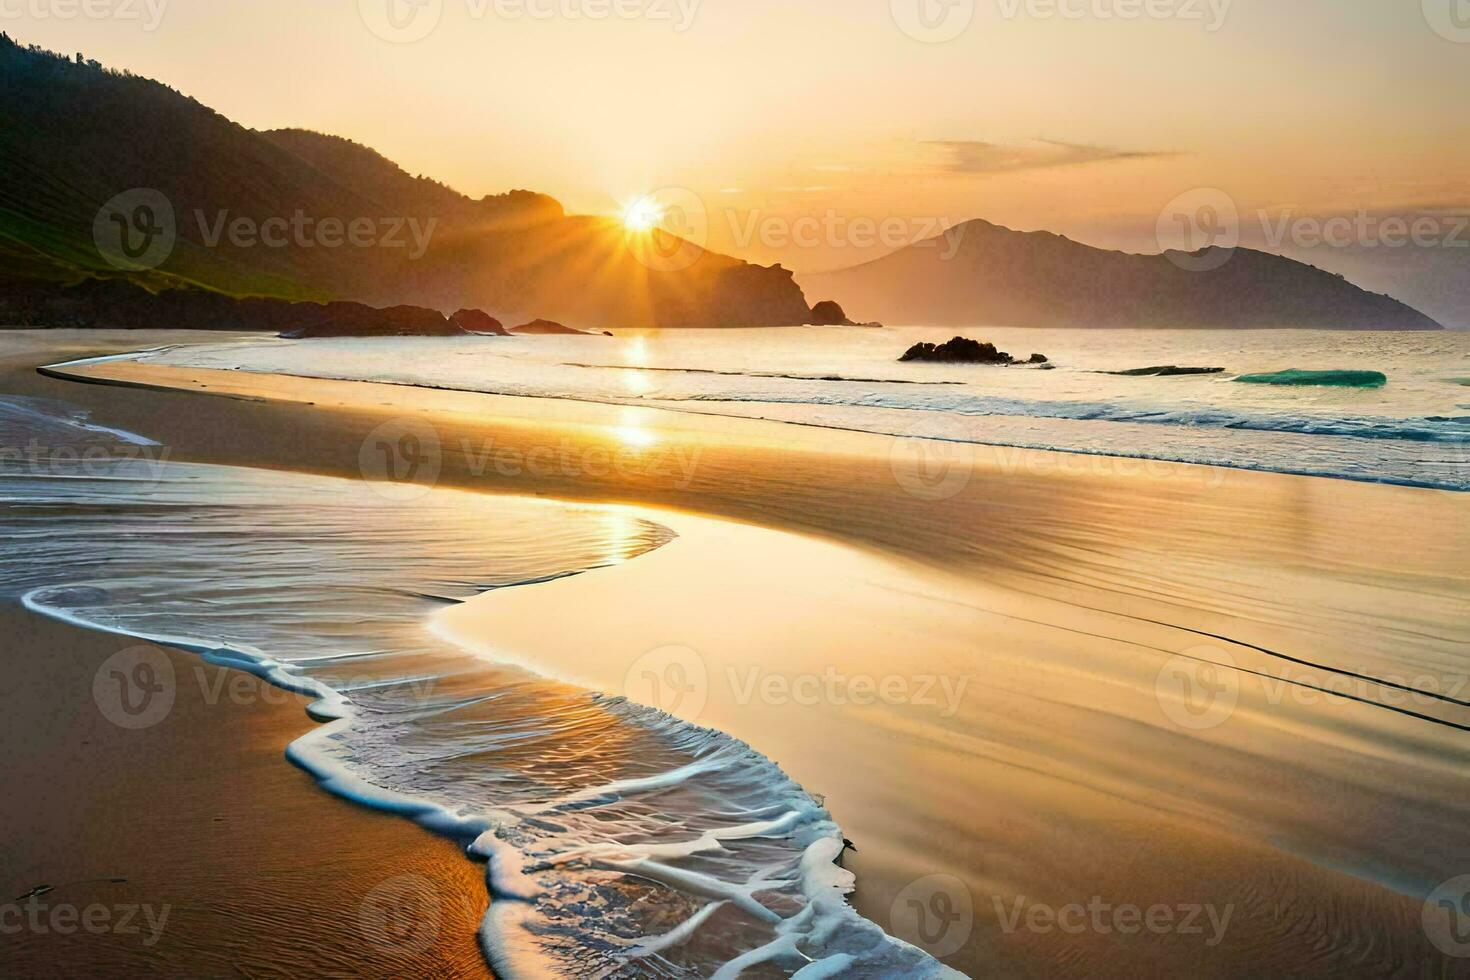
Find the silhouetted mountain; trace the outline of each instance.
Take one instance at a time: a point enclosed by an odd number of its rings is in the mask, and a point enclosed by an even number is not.
[[[834,272],[801,276],[802,285],[812,294],[835,297],[838,302],[889,323],[1055,327],[1296,328],[1410,330],[1442,329],[1438,323],[1391,297],[1365,291],[1340,277],[1290,259],[1248,249],[1143,255],[1097,249],[1045,232],[1023,233],[978,220],[873,262]]]
[[[313,304],[293,304],[292,314],[298,318],[298,325],[283,331],[281,337],[288,339],[355,337],[456,337],[469,335],[460,325],[434,310],[408,306],[376,309],[351,301],[339,301],[320,306]]]
[[[407,306],[378,309],[352,301],[321,303],[266,297],[236,297],[218,291],[185,286],[153,290],[123,278],[85,278],[71,286],[43,280],[23,280],[0,277],[0,325],[47,328],[250,331],[277,331],[289,338],[404,336],[466,336],[478,326],[489,326],[491,332],[506,335],[497,322],[479,310],[462,310],[449,319],[436,310]]]
[[[439,309],[482,308],[504,318],[548,317],[591,326],[773,325],[806,323],[810,310],[789,271],[765,268],[675,242],[672,250],[646,252],[652,235],[635,242],[616,220],[568,216],[550,197],[521,190],[476,201],[434,181],[410,175],[374,151],[346,140],[298,130],[254,132],[157,82],[19,45],[0,35],[0,163],[6,178],[0,192],[0,276],[74,284],[89,277],[127,278],[153,290],[197,286],[226,293],[312,300],[349,299],[379,306],[409,304]],[[117,234],[137,214],[153,232],[160,212],[173,211],[175,235],[138,236],[140,241],[173,241],[166,259],[151,270],[134,263],[121,271],[105,259],[93,231],[101,210],[119,194],[142,187],[153,192],[147,213],[130,200],[101,218],[103,233]]]

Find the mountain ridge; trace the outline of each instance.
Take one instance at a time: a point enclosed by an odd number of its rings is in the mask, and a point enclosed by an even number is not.
[[[474,200],[436,181],[411,176],[379,153],[347,139],[298,130],[251,130],[161,83],[0,37],[0,163],[9,178],[0,192],[0,278],[74,285],[90,278],[125,279],[149,289],[202,288],[238,297],[255,296],[300,301],[354,300],[380,306],[415,305],[446,311],[475,307],[507,319],[545,318],[594,326],[756,326],[805,324],[812,312],[790,272],[675,243],[676,261],[660,250],[645,254],[655,235],[637,241],[614,219],[568,216],[553,198],[525,190]],[[175,217],[168,256],[152,268],[114,267],[93,238],[95,225],[106,206],[120,193],[147,188]],[[309,217],[313,231],[373,221],[378,233],[369,246],[343,245],[341,232],[309,241],[282,231],[298,215]],[[433,231],[418,255],[389,233],[407,222]],[[236,221],[252,234],[234,235]]]
[[[0,189],[0,280],[76,285],[89,279],[122,279],[149,290],[190,289],[301,302],[348,300],[379,306],[415,305],[444,311],[477,308],[507,322],[543,318],[594,327],[776,326],[814,322],[806,295],[835,300],[861,320],[942,325],[1240,328],[1287,326],[1338,329],[1443,329],[1403,303],[1296,260],[1242,248],[1230,253],[1140,255],[1094,248],[1049,232],[1019,232],[977,218],[884,257],[843,270],[797,276],[778,265],[764,268],[655,230],[638,236],[610,218],[569,215],[553,197],[523,189],[474,199],[436,180],[409,174],[385,155],[349,139],[301,129],[250,130],[162,83],[21,44],[0,33],[0,164],[9,178]],[[108,263],[95,236],[105,205],[134,188],[150,188],[175,215],[174,239],[163,261],[139,268]],[[272,246],[261,230],[284,227],[298,215],[317,228],[373,222],[367,245],[296,239]],[[238,221],[254,235],[232,234]],[[421,240],[404,241],[404,224]]]
[[[883,320],[949,326],[995,325],[1041,327],[1244,329],[1283,327],[1329,329],[1441,330],[1441,324],[1396,299],[1359,288],[1344,278],[1290,258],[1244,248],[1146,254],[1099,249],[1048,231],[1024,232],[974,218],[929,239],[853,267],[799,276],[802,287]]]

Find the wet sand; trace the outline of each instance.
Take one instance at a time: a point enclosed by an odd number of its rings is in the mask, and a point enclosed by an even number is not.
[[[167,651],[179,681],[168,717],[144,730],[116,726],[93,697],[93,681],[108,658],[136,642],[63,624],[15,607],[4,607],[3,756],[0,760],[0,823],[6,828],[0,886],[6,888],[0,970],[6,977],[49,977],[488,976],[474,937],[487,902],[482,870],[465,859],[454,845],[406,822],[353,806],[321,791],[309,776],[284,762],[285,745],[311,727],[301,699],[179,652]],[[32,900],[21,897],[47,885],[53,888]]]
[[[682,540],[622,568],[476,600],[442,622],[457,639],[614,692],[642,665],[667,678],[670,661],[641,659],[669,647],[694,651],[708,678],[695,720],[728,730],[770,755],[827,803],[859,849],[846,862],[859,876],[858,909],[900,933],[912,898],[936,915],[968,902],[970,920],[920,936],[957,967],[982,975],[1121,975],[1149,972],[1456,975],[1470,962],[1437,951],[1420,924],[1424,895],[1441,880],[1470,872],[1464,692],[1467,604],[1468,502],[1463,495],[1174,465],[981,449],[948,455],[900,441],[786,426],[337,382],[103,364],[85,373],[179,392],[79,385],[30,375],[26,366],[62,358],[36,350],[16,352],[5,388],[88,404],[99,420],[161,440],[175,457],[375,476],[372,448],[382,435],[427,422],[438,450],[418,478],[450,485],[662,506],[749,523],[750,529],[670,513]],[[831,697],[737,696],[729,674],[755,667],[792,681],[839,668],[849,676],[965,682],[953,713],[917,702],[856,707]],[[1173,928],[1130,928],[1117,909],[1175,909]],[[1228,675],[1232,709],[1217,719],[1189,684],[1208,690]],[[1088,905],[1110,909],[1078,931],[1054,917]],[[75,356],[117,340],[71,339]],[[1197,932],[1178,924],[1196,906]]]

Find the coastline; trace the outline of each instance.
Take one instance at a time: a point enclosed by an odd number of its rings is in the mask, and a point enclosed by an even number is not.
[[[319,975],[489,977],[475,939],[486,903],[483,873],[451,843],[404,821],[360,808],[321,792],[309,776],[284,762],[285,746],[313,726],[299,698],[181,652],[152,646],[171,661],[179,679],[171,712],[161,723],[134,732],[115,726],[92,701],[94,677],[107,659],[138,642],[77,627],[7,604],[0,608],[0,626],[5,632],[6,743],[37,747],[28,753],[10,752],[0,766],[8,791],[0,808],[6,827],[5,886],[18,911],[8,914],[0,961],[7,976],[265,976],[279,969],[279,955],[289,948],[297,969]],[[380,926],[398,929],[396,942],[384,941]],[[47,885],[54,889],[30,899],[17,899]]]
[[[1055,627],[1064,618],[1075,635],[1109,617],[1128,619],[1127,636],[1159,631],[1162,608],[1174,627],[1312,653],[1307,681],[1322,678],[1321,664],[1342,653],[1324,631],[1359,599],[1374,607],[1356,612],[1370,658],[1411,630],[1385,604],[1384,582],[1406,580],[1435,597],[1428,605],[1451,626],[1466,594],[1455,554],[1464,552],[1464,495],[1134,461],[980,452],[965,462],[963,487],[941,499],[925,482],[908,482],[886,439],[824,434],[820,440],[801,438],[779,423],[732,423],[575,404],[535,405],[508,398],[194,371],[122,378],[135,384],[183,386],[187,392],[134,391],[29,378],[32,390],[93,407],[99,420],[157,438],[181,457],[362,476],[361,447],[378,426],[404,416],[431,419],[441,448],[437,481],[449,485],[669,507],[816,535],[832,546],[879,550],[883,567],[927,583],[948,575],[962,621],[936,630],[950,636],[994,636],[973,619],[978,579],[989,607]],[[910,786],[887,785],[869,814],[855,813],[857,787],[838,787],[831,799],[854,804],[833,814],[860,844],[847,866],[859,874],[858,906],[880,920],[938,825],[960,840],[992,841],[998,853],[1044,852],[1059,884],[1082,871],[1124,893],[1166,895],[1203,867],[1249,896],[1260,870],[1289,880],[1300,901],[1340,927],[1342,909],[1361,909],[1386,939],[1380,962],[1424,955],[1417,900],[1242,838],[1242,830],[1144,818],[1135,805],[1090,794],[1085,806],[1044,781],[996,783],[996,770],[940,788],[944,768],[913,765]],[[1074,852],[1039,848],[1064,843],[1026,820],[1051,807],[1127,826],[1110,840],[1170,841],[1171,861],[1150,869],[1088,866],[1088,834],[1075,835]],[[1012,975],[1039,974],[1066,962],[1118,953],[1113,936],[1069,937],[1064,950],[1048,935],[1002,935],[990,907],[976,909],[995,946],[971,951],[965,969],[1002,962]],[[597,582],[590,578],[484,597],[455,613],[545,604],[604,601],[604,615],[659,585],[634,586],[641,561]],[[863,840],[884,833],[878,815],[906,808],[922,810],[895,847],[864,850]],[[1246,595],[1218,592],[1244,562],[1274,568],[1277,579]],[[1419,524],[1389,541],[1355,514],[1412,510]],[[1266,602],[1287,580],[1313,585],[1291,616]],[[599,444],[626,463],[600,478],[588,471],[588,447]],[[1413,721],[1375,719],[1367,728],[1389,739],[1418,738]],[[1007,871],[973,853],[963,860],[991,880],[970,883],[979,896]],[[481,461],[462,439],[483,445],[521,461],[520,472]],[[1275,926],[1264,917],[1242,937],[1237,919],[1238,954],[1245,957]],[[1212,946],[1191,964],[1208,973],[1229,973],[1229,958]],[[798,778],[813,792],[827,792],[833,759]],[[868,650],[850,630],[840,634],[843,657],[880,654]],[[1039,635],[1033,625],[1008,638],[1017,650],[1035,651]],[[676,638],[709,648],[687,617]],[[713,594],[691,604],[696,611],[715,607],[722,576],[714,575]],[[1156,968],[1192,951],[1158,946]],[[1125,976],[1143,964],[1116,959],[1106,966]],[[1021,815],[1001,813],[1003,801],[1028,799]],[[1234,552],[1221,555],[1220,527],[1230,527]],[[576,473],[559,455],[564,444],[580,455]],[[559,643],[588,642],[570,623]],[[816,607],[813,618],[831,632],[839,627]],[[531,465],[538,450],[550,451],[544,472]],[[1291,724],[1320,722],[1304,707]],[[1098,757],[1087,761],[1095,772],[1117,764]],[[1299,937],[1302,957],[1320,934]],[[1328,586],[1349,589],[1346,598],[1325,596]],[[534,623],[531,609],[505,621]],[[1093,695],[1080,688],[1071,695],[1081,706]],[[794,563],[792,596],[805,579]],[[975,813],[977,795],[986,800],[988,814]],[[989,588],[1004,587],[1008,607]]]
[[[1290,371],[1304,354],[1290,348],[1332,343],[1322,332],[1282,330],[1251,350],[1218,341],[1199,356],[1240,369],[1184,369],[1179,375],[1129,367],[1149,359],[1191,360],[1189,332],[1125,331],[1102,350],[1089,349],[1087,331],[1043,331],[1038,341],[1058,358],[1041,369],[995,370],[967,366],[889,361],[907,342],[935,336],[931,327],[873,331],[820,329],[748,331],[666,331],[615,338],[373,338],[291,341],[269,338],[176,346],[140,353],[130,371],[196,369],[334,381],[363,381],[424,391],[496,394],[528,399],[780,422],[824,432],[864,432],[878,436],[954,444],[949,453],[957,459],[983,444],[991,454],[1033,449],[1062,454],[1164,461],[1434,489],[1470,490],[1459,463],[1467,434],[1433,365],[1462,359],[1464,346],[1445,340],[1420,351],[1393,334],[1372,334],[1372,342],[1342,343],[1337,359],[1365,377],[1384,378],[1376,369],[1396,362],[1393,385],[1301,387],[1239,384],[1246,372]],[[1033,343],[1014,329],[994,333],[1009,348]]]

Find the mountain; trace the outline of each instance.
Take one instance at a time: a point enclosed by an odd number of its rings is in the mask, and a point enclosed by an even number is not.
[[[474,200],[432,180],[410,175],[378,153],[344,139],[298,130],[252,131],[162,84],[86,61],[68,59],[0,35],[0,166],[7,177],[0,189],[0,279],[73,285],[95,278],[129,280],[152,291],[193,286],[230,295],[319,301],[347,299],[383,306],[407,304],[439,309],[480,308],[503,319],[544,317],[594,327],[801,324],[811,312],[791,273],[708,252],[659,232],[635,237],[611,219],[568,216],[556,200],[525,190]],[[110,234],[141,244],[160,242],[164,261],[109,262],[98,242]],[[344,231],[361,228],[356,242]]]
[[[612,219],[567,215],[557,200],[524,189],[474,200],[438,182],[409,174],[379,153],[348,140],[302,130],[251,131],[161,83],[16,43],[0,33],[0,282],[12,308],[45,315],[59,306],[93,311],[99,297],[133,294],[68,290],[37,300],[34,283],[77,287],[93,280],[123,280],[154,293],[174,289],[300,301],[351,300],[378,306],[414,305],[444,311],[478,308],[508,323],[543,318],[586,327],[791,325],[814,320],[803,293],[837,300],[861,319],[944,325],[1263,327],[1434,329],[1439,325],[1409,307],[1300,262],[1246,249],[1221,254],[1143,256],[1094,249],[1048,233],[1019,233],[978,220],[864,266],[796,279],[779,265],[766,268],[712,252],[659,231],[633,235]],[[98,243],[132,241],[160,247],[136,262]],[[191,295],[165,304],[168,309],[210,308]],[[147,302],[129,302],[144,317]]]
[[[847,307],[890,323],[1048,327],[1297,328],[1384,330],[1438,330],[1438,323],[1395,299],[1361,289],[1343,278],[1294,260],[1248,249],[1138,255],[1090,247],[1047,232],[1023,233],[977,219],[877,260],[851,268],[799,277],[802,285],[812,295],[830,296]]]

